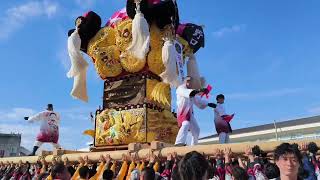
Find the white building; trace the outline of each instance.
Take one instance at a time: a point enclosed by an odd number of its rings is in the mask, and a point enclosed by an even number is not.
[[[8,134],[4,134],[0,133],[0,158],[3,157],[21,156],[30,154],[31,152],[25,148],[20,146],[21,142],[21,134],[12,134],[14,133]]]
[[[320,138],[320,116],[313,116],[315,117],[310,117],[291,120],[286,121],[278,122],[257,126],[240,129],[233,130],[232,134],[230,136],[230,143],[250,142],[269,141],[283,140],[284,141],[288,140],[307,139],[313,139]],[[199,144],[218,144],[218,135],[217,134],[205,137],[199,139]]]

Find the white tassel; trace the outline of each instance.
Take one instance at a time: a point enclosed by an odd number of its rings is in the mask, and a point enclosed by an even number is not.
[[[73,98],[82,100],[83,101],[88,102],[87,88],[86,85],[86,76],[87,72],[88,64],[84,59],[80,51],[81,41],[80,37],[77,30],[75,30],[68,39],[68,51],[71,62],[71,67],[67,75],[68,78],[74,78],[74,81],[73,88],[70,94]]]
[[[171,40],[166,40],[162,48],[162,60],[165,67],[165,71],[159,75],[162,79],[164,83],[168,83],[169,84],[173,87],[177,87],[182,83],[179,81],[179,77],[177,73],[177,66],[176,59],[177,53],[174,44]]]
[[[189,57],[189,59],[187,63],[187,75],[191,77],[192,77],[191,84],[191,88],[194,89],[200,89],[202,87],[200,74],[199,71],[195,55],[193,54],[192,53]]]
[[[205,77],[200,77],[201,87],[201,88],[205,88],[207,85]]]
[[[146,56],[149,51],[150,47],[150,34],[148,22],[146,20],[140,10],[140,5],[138,2],[136,5],[136,13],[134,18],[132,22],[132,42],[130,46],[126,49],[130,52],[137,58],[143,60]]]

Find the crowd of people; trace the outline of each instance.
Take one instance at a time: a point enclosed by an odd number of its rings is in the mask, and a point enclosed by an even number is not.
[[[99,180],[97,179],[110,180],[116,179],[123,180],[159,180],[163,179],[182,180],[203,180],[207,179],[218,180],[266,180],[270,179],[293,180],[315,180],[320,179],[320,170],[319,172],[320,159],[317,155],[318,147],[315,143],[311,142],[312,143],[299,145],[295,144],[284,143],[276,147],[272,153],[267,153],[261,150],[259,146],[249,147],[245,150],[244,154],[234,154],[230,148],[213,150],[212,156],[208,156],[195,151],[189,152],[180,158],[176,153],[168,154],[166,159],[159,158],[152,154],[146,159],[139,159],[136,154],[124,155],[121,161],[112,160],[109,155],[101,156],[98,163],[90,162],[90,158],[87,156],[79,158],[78,163],[72,165],[67,158],[61,160],[54,160],[50,163],[47,163],[44,158],[35,164],[25,163],[21,162],[17,164],[0,162],[0,179],[5,180],[19,180],[44,179],[51,180],[55,179],[68,180]]]

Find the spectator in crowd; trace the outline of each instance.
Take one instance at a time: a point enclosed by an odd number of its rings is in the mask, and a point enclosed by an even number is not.
[[[266,177],[270,180],[276,180],[279,176],[280,178],[280,171],[276,164],[272,163],[267,163],[265,166],[264,170],[265,172]]]
[[[179,163],[179,167],[178,168],[180,179],[183,180],[206,179],[207,175],[208,163],[204,156],[201,154],[195,151],[194,151],[187,153],[181,160]]]
[[[70,180],[71,176],[63,162],[58,162],[52,167],[51,172],[51,174],[50,175],[52,179],[69,180]]]
[[[109,169],[106,169],[103,173],[102,179],[105,180],[112,180],[114,175],[113,171]]]
[[[24,163],[20,162],[16,164],[7,162],[0,162],[0,180],[29,180],[33,179],[50,180],[56,179],[67,180],[101,180],[112,180],[116,179],[127,180],[198,180],[206,179],[215,180],[277,180],[316,180],[319,176],[319,158],[316,156],[318,149],[315,143],[303,144],[299,146],[295,144],[284,143],[275,148],[274,153],[274,161],[269,159],[266,153],[257,146],[246,148],[243,155],[233,153],[231,148],[216,149],[209,157],[193,150],[180,158],[176,153],[168,154],[166,160],[164,161],[152,153],[145,160],[129,154],[123,156],[121,161],[112,160],[109,155],[101,156],[99,162],[90,162],[89,157],[79,158],[79,163],[72,165],[66,157],[62,162],[53,159],[52,163],[47,163],[43,157],[36,164]],[[71,170],[75,171],[72,178],[70,174]]]
[[[284,143],[280,145],[275,148],[274,153],[274,159],[276,164],[279,168],[280,172],[280,179],[283,180],[295,180],[302,179],[298,177],[299,166],[300,167],[302,163],[302,156],[300,151],[295,144]]]
[[[82,166],[84,167],[80,167],[79,172],[80,180],[88,180],[89,178],[89,171],[90,171],[88,167],[86,166]]]
[[[149,167],[146,167],[141,171],[140,180],[154,180],[155,178],[155,172],[153,168]]]

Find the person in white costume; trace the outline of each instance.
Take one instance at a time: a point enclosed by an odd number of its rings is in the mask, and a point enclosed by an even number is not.
[[[233,115],[227,115],[225,111],[224,104],[224,102],[225,98],[223,94],[219,94],[216,98],[217,102],[216,108],[214,110],[214,121],[216,130],[219,136],[219,142],[220,144],[224,144],[229,142],[229,135],[232,131],[231,127],[229,122],[230,122],[233,117]]]
[[[207,107],[208,106],[214,108],[216,104],[212,103],[209,103],[203,98],[198,94],[204,93],[207,94],[209,90],[205,88],[196,90],[197,89],[190,89],[191,85],[191,77],[187,76],[184,80],[184,83],[178,87],[176,91],[177,97],[177,106],[178,110],[177,115],[178,124],[180,128],[176,138],[175,146],[185,146],[186,144],[186,140],[189,129],[191,131],[192,137],[191,145],[196,145],[198,142],[198,138],[200,133],[200,129],[196,120],[193,114],[193,104],[195,104],[198,108],[203,109]]]
[[[53,106],[52,104],[48,104],[47,108],[45,111],[37,113],[36,115],[29,117],[25,117],[23,118],[29,122],[34,122],[38,121],[41,122],[40,129],[40,131],[37,136],[36,139],[34,146],[33,151],[30,155],[35,155],[36,152],[40,146],[44,143],[50,143],[57,149],[61,148],[61,147],[58,143],[59,135],[59,131],[60,115],[56,112],[53,111]]]

